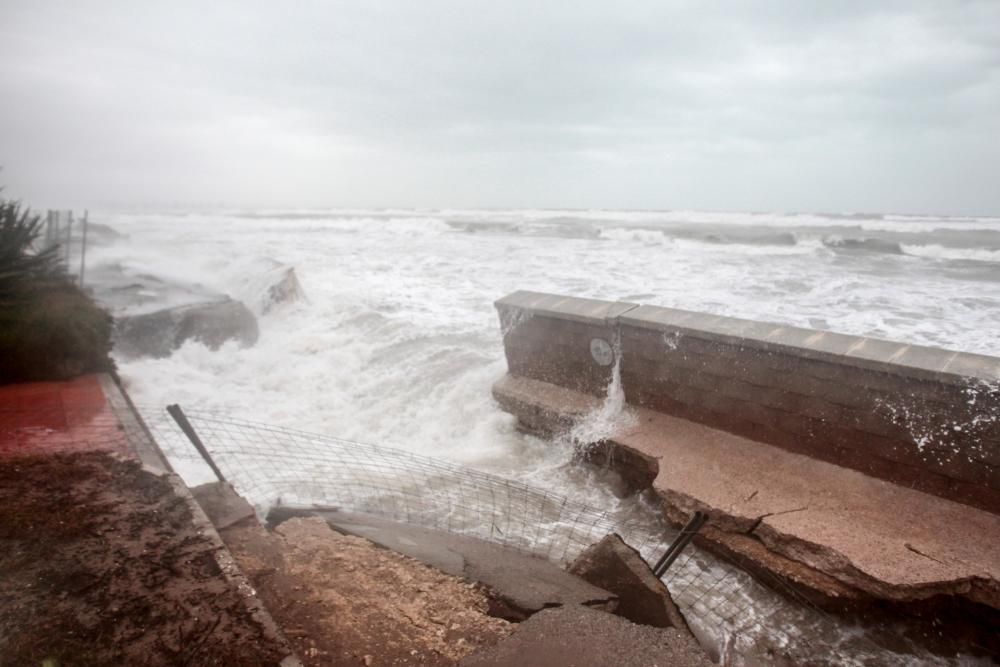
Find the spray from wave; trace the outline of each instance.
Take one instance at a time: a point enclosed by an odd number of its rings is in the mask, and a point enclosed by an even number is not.
[[[606,396],[600,405],[575,423],[569,434],[570,441],[578,446],[585,446],[604,441],[635,425],[637,416],[627,407],[621,380],[621,352],[620,339],[616,335],[612,347],[614,354],[614,362],[612,368],[611,379],[606,390]]]

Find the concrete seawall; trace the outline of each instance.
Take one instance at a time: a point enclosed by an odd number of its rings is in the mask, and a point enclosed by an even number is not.
[[[672,309],[518,291],[497,301],[510,374],[600,397],[610,382],[615,353],[620,355],[622,386],[628,403],[696,422],[994,513],[1000,513],[1000,358]]]
[[[658,495],[665,518],[679,526],[696,510],[710,517],[697,539],[698,544],[768,580],[775,577],[816,603],[839,609],[884,600],[907,605],[938,605],[957,598],[974,608],[958,617],[1000,619],[1000,468],[1000,359],[878,340],[655,307],[519,291],[497,301],[509,372],[493,386],[493,397],[527,430],[547,437],[569,432],[579,442],[589,415],[599,410],[617,369],[629,419],[578,444],[584,460],[614,469],[628,492],[650,490]]]

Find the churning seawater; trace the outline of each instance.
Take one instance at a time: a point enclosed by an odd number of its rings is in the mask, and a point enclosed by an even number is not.
[[[801,215],[684,212],[505,210],[284,210],[199,213],[118,213],[91,216],[126,236],[87,252],[95,277],[115,271],[141,282],[155,276],[169,286],[198,285],[253,301],[254,274],[273,260],[294,267],[308,299],[259,317],[260,340],[248,349],[229,343],[216,352],[190,341],[167,359],[118,360],[120,373],[136,402],[157,407],[171,403],[218,410],[258,421],[404,449],[465,464],[549,488],[591,505],[611,507],[619,502],[587,472],[569,464],[573,450],[568,443],[553,445],[516,432],[513,418],[499,410],[490,396],[490,384],[505,372],[501,333],[492,301],[518,289],[639,302],[1000,355],[1000,219],[917,216]],[[180,466],[191,482],[204,481],[188,464]]]

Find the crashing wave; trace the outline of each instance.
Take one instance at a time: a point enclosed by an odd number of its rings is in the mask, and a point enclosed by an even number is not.
[[[876,238],[844,238],[836,236],[831,236],[823,239],[823,245],[836,251],[844,251],[874,253],[898,255],[906,254],[899,243]]]
[[[308,300],[298,279],[295,268],[272,259],[260,258],[250,266],[243,268],[240,274],[231,281],[234,295],[243,302],[257,315],[265,315],[290,304]]]
[[[904,244],[903,248],[907,254],[929,258],[956,261],[968,261],[1000,263],[1000,249],[978,248],[952,248],[937,244],[917,245]]]

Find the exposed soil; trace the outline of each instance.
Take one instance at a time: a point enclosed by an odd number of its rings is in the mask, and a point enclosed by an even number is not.
[[[57,665],[275,665],[285,656],[279,645],[251,617],[239,592],[227,582],[215,561],[212,544],[193,527],[187,504],[174,494],[168,480],[142,470],[136,462],[118,460],[103,452],[5,459],[0,467],[0,666],[52,664]]]
[[[221,533],[231,552],[306,665],[451,665],[480,647],[493,645],[513,631],[511,623],[488,615],[490,596],[481,586],[443,573],[398,553],[379,548],[364,539],[335,532],[320,518],[298,518],[283,522],[271,533],[251,520],[228,528]]]

